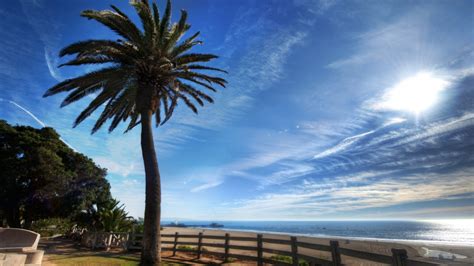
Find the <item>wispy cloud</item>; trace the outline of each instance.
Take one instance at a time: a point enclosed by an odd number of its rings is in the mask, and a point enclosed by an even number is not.
[[[57,66],[59,65],[59,59],[57,55],[60,48],[61,35],[59,29],[60,22],[55,21],[55,17],[48,14],[51,10],[46,9],[43,1],[35,0],[37,1],[24,0],[20,1],[25,18],[32,28],[35,31],[42,42],[44,51],[44,59],[50,74],[55,80],[60,81],[64,80],[64,78],[61,74]]]
[[[221,181],[216,181],[208,183],[206,183],[202,185],[195,187],[191,189],[191,192],[197,192],[209,189],[215,187],[216,187],[222,184],[223,183],[222,179]]]
[[[474,143],[470,140],[474,126],[474,113],[466,113],[461,116],[435,120],[431,122],[427,121],[420,125],[415,125],[410,119],[401,117],[386,118],[378,122],[380,126],[372,130],[346,137],[334,146],[323,149],[322,143],[327,143],[327,139],[319,143],[316,136],[332,138],[338,134],[331,134],[337,126],[329,127],[327,132],[315,130],[308,126],[298,128],[299,132],[293,132],[288,139],[283,138],[291,132],[277,135],[277,140],[264,136],[272,145],[267,147],[264,142],[259,142],[262,151],[250,157],[225,166],[222,171],[228,176],[248,178],[258,182],[264,187],[293,182],[280,193],[266,192],[263,196],[235,202],[231,213],[252,217],[263,210],[268,211],[268,215],[283,213],[289,217],[295,218],[302,213],[311,213],[317,217],[322,213],[326,213],[391,206],[397,204],[443,199],[474,192],[473,187],[468,185],[474,173],[474,169],[465,167],[474,163],[474,156],[467,151],[470,147],[474,148]],[[257,174],[259,169],[267,169],[263,174]],[[354,124],[351,131],[358,130],[359,126]],[[316,156],[310,154],[320,149]],[[444,152],[440,153],[437,149],[442,147]],[[370,122],[361,120],[364,125]],[[222,211],[227,215],[233,214]]]
[[[436,12],[431,5],[414,5],[409,12],[391,19],[384,19],[385,23],[378,23],[368,31],[345,36],[350,41],[356,45],[352,48],[353,52],[346,57],[337,59],[327,65],[326,67],[335,70],[347,68],[353,68],[358,66],[383,62],[388,66],[394,67],[398,69],[408,67],[406,64],[423,65],[434,65],[444,54],[440,47],[439,43],[433,43],[430,38],[430,19]],[[359,10],[364,10],[364,5],[358,6]]]
[[[303,6],[310,12],[317,15],[321,15],[323,14],[339,2],[338,0],[293,0],[294,4],[297,6]]]
[[[57,69],[57,65],[59,65],[58,61],[59,61],[57,57],[53,56],[50,51],[47,51],[46,47],[44,53],[46,63],[50,74],[52,77],[58,81],[63,81],[64,79]]]
[[[289,189],[286,193],[268,194],[252,199],[235,202],[233,207],[224,205],[231,210],[227,212],[223,211],[227,215],[254,217],[271,217],[278,213],[284,213],[287,217],[296,219],[305,217],[310,218],[321,218],[330,214],[366,209],[385,207],[411,202],[417,202],[443,199],[455,195],[465,195],[464,198],[472,198],[473,187],[469,185],[474,169],[468,169],[458,172],[454,172],[444,177],[434,174],[407,176],[401,179],[395,177],[395,173],[387,172],[370,172],[347,176],[341,176],[336,179],[329,179],[315,182],[304,180],[299,186]],[[383,218],[391,218],[387,216]]]
[[[6,102],[10,103],[18,108],[27,114],[32,118],[42,127],[46,127],[46,124],[37,117],[31,112],[27,109],[17,103],[13,101],[6,100],[2,98],[0,98],[0,101],[5,102]]]
[[[19,109],[24,112],[29,116],[42,127],[46,127],[47,125],[35,115],[30,111],[24,107],[19,104],[15,102],[10,100],[6,100],[2,98],[0,98],[0,102],[7,102],[13,105]],[[72,149],[76,151],[78,150],[62,138],[60,138],[62,142],[63,142]]]
[[[247,40],[249,47],[244,50],[240,50],[235,52],[242,53],[240,61],[235,66],[228,61],[223,68],[227,69],[231,73],[226,78],[229,82],[230,86],[219,93],[216,97],[216,104],[201,109],[198,117],[186,110],[180,110],[170,125],[163,128],[160,138],[156,139],[159,143],[168,149],[176,148],[177,145],[189,140],[196,130],[215,130],[227,124],[231,121],[243,115],[253,103],[254,95],[269,88],[273,83],[281,79],[284,74],[284,68],[286,60],[294,47],[304,41],[306,34],[303,32],[294,32],[289,29],[283,28],[275,32],[272,32],[267,35],[255,35]],[[256,29],[261,30],[262,27],[269,28],[272,23],[262,17],[257,23]],[[233,28],[233,32],[228,33],[228,39],[232,39],[243,29],[239,28]],[[249,22],[245,22],[239,21],[240,27],[245,27]],[[251,32],[250,36],[256,32]]]

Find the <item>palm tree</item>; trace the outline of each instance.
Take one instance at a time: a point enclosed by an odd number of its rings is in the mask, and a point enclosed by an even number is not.
[[[74,55],[73,59],[60,66],[71,66],[91,64],[104,64],[101,69],[59,83],[45,92],[44,97],[63,92],[70,92],[60,106],[63,107],[81,99],[87,95],[94,95],[95,99],[79,114],[74,123],[75,127],[101,106],[106,105],[92,129],[92,133],[96,132],[107,120],[111,120],[109,132],[113,130],[122,122],[128,122],[125,133],[141,123],[141,146],[146,178],[145,228],[141,261],[145,265],[157,265],[160,261],[160,226],[161,204],[161,184],[152,131],[152,118],[155,117],[156,125],[162,125],[169,120],[180,100],[195,113],[197,113],[196,103],[201,106],[206,102],[212,103],[213,99],[201,89],[216,92],[215,85],[225,87],[226,81],[218,77],[207,75],[202,71],[213,71],[226,72],[220,69],[201,64],[210,61],[218,57],[212,54],[191,53],[190,51],[195,45],[202,44],[197,39],[199,32],[180,41],[189,28],[186,11],[181,11],[181,17],[177,23],[171,24],[171,2],[168,0],[164,14],[160,16],[156,2],[149,4],[148,0],[136,0],[131,2],[141,21],[143,28],[137,27],[128,16],[116,7],[111,5],[112,10],[97,11],[87,10],[82,12],[81,16],[98,21],[119,35],[119,40],[88,40],[74,43],[62,49],[59,56]]]
[[[108,201],[97,204],[97,209],[92,209],[91,212],[93,217],[96,217],[96,222],[103,231],[108,232],[125,232],[131,229],[133,224],[133,218],[129,216],[125,209],[124,204],[120,204],[120,201],[112,198]]]

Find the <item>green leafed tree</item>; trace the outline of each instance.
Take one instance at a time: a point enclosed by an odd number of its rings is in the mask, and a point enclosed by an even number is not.
[[[100,69],[62,82],[49,89],[44,96],[49,96],[63,92],[70,92],[60,106],[65,106],[92,94],[94,98],[75,120],[75,127],[100,107],[104,106],[92,130],[93,134],[110,119],[109,131],[113,130],[122,122],[126,122],[126,132],[141,124],[141,146],[146,175],[145,228],[141,263],[145,265],[157,265],[160,261],[160,236],[161,190],[159,169],[153,139],[152,129],[153,117],[157,126],[162,125],[170,119],[178,103],[182,102],[195,113],[199,112],[197,107],[214,101],[207,92],[216,92],[216,86],[225,87],[226,81],[222,78],[207,73],[226,72],[205,64],[218,57],[212,54],[192,53],[192,48],[202,43],[198,40],[199,32],[184,37],[191,26],[187,23],[187,12],[183,10],[177,23],[171,23],[171,2],[168,0],[162,16],[155,1],[150,4],[147,0],[130,1],[142,24],[138,27],[129,16],[113,5],[111,10],[96,11],[88,10],[82,12],[81,16],[97,21],[116,33],[119,40],[86,40],[69,45],[60,52],[60,56],[73,55],[73,59],[61,65],[68,66],[95,64],[104,65]]]
[[[109,182],[105,179],[106,170],[96,166],[92,160],[81,154],[74,151],[61,141],[58,134],[51,128],[37,129],[25,126],[11,126],[6,121],[0,120],[0,208],[1,220],[5,219],[7,224],[11,227],[22,227],[29,228],[34,221],[46,218],[73,218],[78,214],[94,205],[107,201],[111,198]]]

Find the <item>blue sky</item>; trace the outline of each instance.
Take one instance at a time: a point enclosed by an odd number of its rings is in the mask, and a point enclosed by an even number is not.
[[[163,185],[163,218],[174,219],[233,220],[416,219],[473,218],[474,209],[474,3],[470,1],[400,1],[270,0],[266,1],[236,0],[219,1],[203,0],[175,0],[174,7],[175,20],[180,9],[188,9],[193,31],[201,31],[204,44],[199,50],[221,55],[216,66],[229,70],[229,86],[215,95],[216,103],[203,108],[198,116],[184,109],[179,110],[170,122],[154,131]],[[122,127],[110,134],[105,130],[89,135],[96,114],[76,128],[71,128],[74,118],[92,97],[66,108],[58,108],[64,95],[42,99],[44,91],[59,81],[89,71],[92,67],[58,69],[58,50],[72,42],[86,39],[118,38],[95,22],[81,18],[78,13],[85,9],[107,9],[109,4],[116,4],[132,15],[128,1],[56,0],[21,0],[0,2],[0,118],[10,122],[38,127],[45,124],[56,129],[67,143],[108,170],[113,195],[124,203],[132,216],[144,216],[144,176],[138,128],[125,135]]]

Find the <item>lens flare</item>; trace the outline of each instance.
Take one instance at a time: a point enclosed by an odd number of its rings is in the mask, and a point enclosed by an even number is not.
[[[435,105],[439,97],[439,93],[448,87],[449,82],[428,72],[422,72],[401,81],[389,89],[383,96],[381,101],[374,106],[378,109],[413,112],[413,113],[418,114],[426,110]]]

